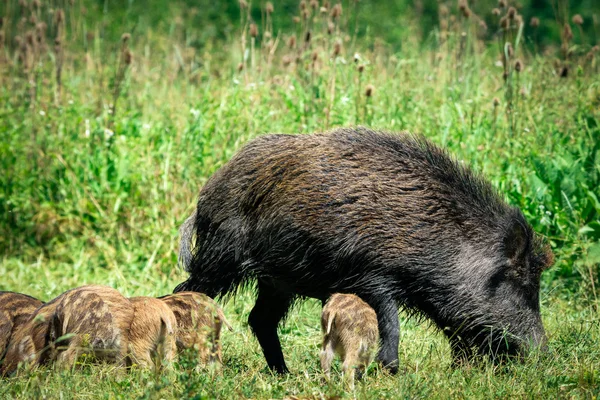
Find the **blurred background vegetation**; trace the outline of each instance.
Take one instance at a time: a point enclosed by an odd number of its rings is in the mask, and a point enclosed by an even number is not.
[[[423,132],[485,172],[515,205],[522,207],[538,231],[547,236],[559,256],[558,267],[546,275],[589,280],[592,286],[598,275],[590,269],[600,258],[598,135],[598,48],[599,4],[593,0],[519,1],[347,1],[287,0],[276,2],[161,0],[151,2],[71,0],[7,0],[0,5],[2,19],[0,51],[2,73],[0,211],[0,252],[6,257],[47,257],[73,263],[74,253],[89,255],[97,265],[120,265],[121,249],[133,249],[125,258],[143,263],[158,250],[150,249],[159,228],[168,230],[159,247],[165,272],[175,265],[176,227],[188,212],[199,187],[247,138],[268,131],[304,132],[351,124],[365,124],[391,129],[407,129]],[[493,157],[481,157],[483,148]],[[581,259],[591,249],[592,257]]]

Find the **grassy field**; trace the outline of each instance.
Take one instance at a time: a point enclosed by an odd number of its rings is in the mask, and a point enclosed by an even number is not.
[[[520,207],[536,230],[549,240],[557,261],[542,277],[542,315],[549,338],[549,352],[531,355],[522,363],[451,368],[449,346],[434,328],[401,314],[400,374],[391,377],[374,365],[353,394],[336,379],[326,384],[318,369],[320,304],[311,300],[296,306],[280,332],[291,375],[280,377],[268,372],[260,348],[245,322],[253,303],[253,293],[243,292],[223,306],[236,331],[224,333],[224,366],[221,374],[194,371],[192,363],[183,360],[169,373],[158,377],[147,371],[122,372],[110,366],[84,365],[74,371],[54,371],[44,367],[28,375],[0,381],[0,398],[285,398],[352,398],[546,397],[593,398],[600,394],[600,320],[598,315],[600,231],[600,51],[590,46],[559,0],[556,19],[541,24],[558,24],[562,35],[555,45],[540,48],[531,40],[537,33],[528,21],[496,17],[490,9],[439,8],[439,28],[425,36],[417,35],[418,25],[410,19],[399,19],[406,29],[401,43],[386,43],[355,27],[362,3],[344,2],[341,10],[313,8],[307,1],[287,30],[273,29],[272,15],[264,10],[253,23],[244,7],[223,38],[206,38],[210,25],[194,23],[204,10],[173,2],[158,20],[132,6],[114,10],[105,2],[20,2],[9,0],[1,4],[0,84],[0,290],[20,291],[47,300],[72,287],[90,283],[108,284],[129,296],[168,294],[186,275],[177,267],[178,227],[191,212],[200,186],[249,139],[268,132],[308,133],[340,126],[362,125],[389,130],[420,132],[484,174],[512,204]],[[479,17],[495,21],[484,30]]]

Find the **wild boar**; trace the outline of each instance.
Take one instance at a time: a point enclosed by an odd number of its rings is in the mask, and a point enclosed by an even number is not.
[[[130,300],[133,306],[133,321],[131,325],[129,338],[130,356],[133,362],[143,367],[148,368],[154,365],[156,369],[160,369],[163,365],[168,365],[174,360],[176,353],[176,337],[177,321],[174,314],[171,310],[163,301],[149,297],[132,297]]]
[[[474,352],[491,355],[495,359],[543,344],[546,337],[540,314],[539,294],[541,272],[552,264],[552,254],[536,235],[519,209],[508,205],[492,186],[478,174],[423,137],[406,133],[391,134],[360,127],[308,135],[265,135],[252,140],[210,178],[200,192],[195,211],[181,228],[180,259],[191,276],[174,291],[201,291],[212,297],[234,293],[237,287],[257,281],[257,299],[248,321],[261,346],[269,367],[280,373],[288,372],[276,328],[296,299],[310,297],[324,301],[333,293],[355,293],[376,311],[381,342],[378,360],[393,373],[398,370],[399,307],[428,318],[448,336],[455,359],[469,356]]]
[[[173,312],[177,321],[177,329],[176,342],[178,351],[183,351],[190,348],[198,352],[198,359],[201,364],[205,364],[215,362],[222,363],[222,347],[220,338],[222,325],[226,326],[231,331],[233,329],[227,320],[221,308],[209,297],[203,294],[194,292],[180,292],[175,294],[164,296],[160,298]]]
[[[96,285],[89,285],[70,290],[38,308],[15,334],[9,345],[3,366],[5,375],[14,372],[19,364],[33,366],[55,361],[61,366],[70,368],[82,353],[88,353],[100,360],[125,364],[128,346],[129,329],[133,320],[133,307],[130,301],[122,296],[117,290],[108,287]]]
[[[331,364],[336,353],[342,358],[342,369],[345,377],[347,376],[352,386],[356,370],[360,378],[369,364],[373,361],[377,348],[379,337],[377,317],[374,310],[357,296],[352,294],[343,294],[337,293],[332,295],[323,308],[321,320],[321,326],[324,336],[320,358],[323,371],[329,378]]]
[[[14,292],[0,291],[0,362],[1,362],[11,338],[14,333],[35,311],[39,307],[44,303],[40,300],[24,294]]]

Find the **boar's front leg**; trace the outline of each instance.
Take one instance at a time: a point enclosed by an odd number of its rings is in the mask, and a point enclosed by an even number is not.
[[[399,365],[398,356],[399,334],[399,329],[398,306],[393,298],[383,297],[379,294],[359,296],[369,304],[375,311],[377,316],[380,339],[380,348],[377,359],[383,367],[393,374],[397,374]]]
[[[255,305],[250,314],[248,320],[249,324],[258,340],[270,369],[281,374],[289,372],[284,360],[280,342],[277,333],[277,328],[280,321],[286,314],[293,301],[293,296],[279,292],[273,287],[259,280],[258,287],[258,296]]]

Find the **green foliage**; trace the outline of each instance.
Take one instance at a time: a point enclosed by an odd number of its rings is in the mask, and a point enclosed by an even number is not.
[[[471,5],[489,26],[485,33],[476,18],[462,18],[452,2],[447,27],[438,26],[438,2],[423,1],[421,9],[399,0],[382,7],[375,2],[344,2],[340,19],[319,11],[296,23],[291,18],[300,13],[297,1],[274,2],[272,29],[259,3],[241,13],[238,2],[153,2],[153,7],[134,2],[43,2],[39,9],[23,8],[14,0],[0,4],[5,38],[0,55],[0,290],[17,290],[48,300],[66,289],[88,283],[107,284],[129,295],[163,295],[185,278],[176,266],[177,228],[191,212],[199,187],[249,139],[268,132],[305,133],[358,124],[384,129],[419,131],[486,176],[512,204],[521,208],[536,230],[547,238],[557,259],[554,267],[543,274],[542,313],[549,336],[550,353],[533,355],[520,364],[450,369],[448,346],[441,334],[402,316],[401,362],[405,369],[398,377],[390,377],[373,365],[355,396],[370,398],[427,397],[590,397],[599,392],[597,343],[600,338],[597,291],[600,256],[600,106],[599,56],[575,33],[570,54],[544,54],[532,45],[535,36],[527,25],[500,31],[489,1]],[[251,292],[242,292],[224,307],[237,332],[224,332],[224,365],[221,373],[196,368],[193,360],[182,358],[172,371],[157,376],[147,371],[118,372],[114,366],[82,365],[72,372],[42,368],[29,375],[8,379],[0,385],[0,398],[80,396],[115,398],[282,398],[286,396],[321,398],[352,397],[337,378],[323,382],[318,366],[320,305],[312,300],[297,306],[281,329],[284,351],[294,374],[283,378],[271,375],[245,321],[254,301]],[[534,14],[559,34],[545,37],[559,48],[561,28],[547,7],[542,13],[533,0],[520,10],[526,22]],[[592,18],[583,2],[571,4],[571,11],[580,10],[587,25]],[[249,23],[258,23],[258,37],[250,38]],[[131,64],[126,63],[125,50],[132,52]],[[511,42],[514,54],[508,54],[506,42]],[[129,40],[120,39],[124,32],[132,33]],[[65,20],[55,18],[62,7]],[[525,67],[516,72],[517,58]]]

